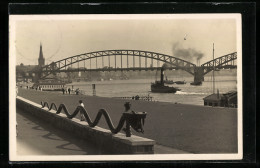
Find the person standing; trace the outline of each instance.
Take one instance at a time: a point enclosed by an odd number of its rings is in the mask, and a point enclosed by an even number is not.
[[[131,103],[129,102],[127,102],[124,104],[125,110],[123,113],[134,114],[136,113],[131,109]],[[132,135],[131,131],[131,127],[129,123],[126,122],[126,124],[125,128],[121,129],[126,133],[127,138],[128,137]]]
[[[64,94],[65,90],[66,89],[62,88],[63,96]]]
[[[126,102],[124,105],[125,109],[124,113],[128,113],[135,114],[135,113],[131,108],[131,103],[130,102]]]
[[[71,90],[72,89],[68,88],[68,92],[70,95]]]
[[[83,111],[80,111],[80,121],[84,121],[85,119]],[[82,100],[79,100],[79,106],[80,106],[84,108],[84,105]]]
[[[77,88],[75,92],[76,92],[76,95],[80,94],[79,93],[79,88]]]

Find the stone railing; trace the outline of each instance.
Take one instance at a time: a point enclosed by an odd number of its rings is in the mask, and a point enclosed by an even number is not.
[[[56,109],[56,114],[60,114],[63,110],[67,117],[67,118],[71,119],[75,117],[79,112],[83,113],[84,117],[85,117],[86,121],[90,127],[95,127],[98,123],[103,115],[105,118],[109,128],[111,132],[115,134],[119,132],[122,128],[125,122],[126,122],[126,128],[124,131],[126,132],[126,136],[129,137],[131,136],[131,132],[130,125],[136,132],[140,132],[144,133],[144,131],[143,127],[147,112],[143,112],[125,113],[124,114],[123,112],[117,127],[115,127],[108,113],[105,109],[100,109],[98,112],[96,117],[94,121],[92,121],[87,112],[85,108],[81,106],[77,106],[73,113],[72,114],[69,112],[64,104],[60,104],[58,108],[57,108],[56,104],[52,103],[51,103],[50,107],[47,102],[41,102],[42,108],[46,107],[50,110],[54,109],[55,111]]]

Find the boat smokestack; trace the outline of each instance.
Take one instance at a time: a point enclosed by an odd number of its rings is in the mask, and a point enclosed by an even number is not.
[[[161,84],[163,84],[164,76],[164,68],[162,66],[161,71],[161,82],[160,80]]]

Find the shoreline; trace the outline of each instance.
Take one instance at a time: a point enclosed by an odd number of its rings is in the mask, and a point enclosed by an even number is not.
[[[83,100],[84,105],[92,120],[95,118],[99,109],[103,108],[107,110],[115,126],[117,125],[124,109],[123,105],[127,100],[132,104],[132,109],[135,111],[145,111],[148,113],[145,121],[144,130],[144,134],[137,133],[132,129],[132,134],[139,136],[155,140],[158,144],[193,153],[237,153],[237,109],[218,107],[207,107],[198,105],[180,104],[176,104],[165,102],[143,101],[119,99],[120,98],[111,98],[95,96],[81,95],[64,95],[60,92],[53,92],[29,90],[19,88],[19,92],[18,95],[25,98],[40,104],[40,101],[45,101],[49,103],[55,103],[58,107],[62,102],[67,106],[68,111],[72,112],[75,110],[79,100]],[[104,118],[101,118],[98,126],[105,128],[108,128]]]

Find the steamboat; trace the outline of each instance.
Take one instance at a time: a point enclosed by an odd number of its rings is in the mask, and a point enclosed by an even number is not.
[[[164,67],[162,67],[161,70],[160,81],[157,81],[157,80],[153,83],[151,85],[151,92],[158,93],[177,93],[175,92],[180,91],[180,89],[175,87],[166,86],[164,83],[165,83],[164,78]]]

